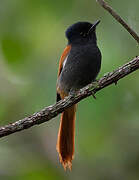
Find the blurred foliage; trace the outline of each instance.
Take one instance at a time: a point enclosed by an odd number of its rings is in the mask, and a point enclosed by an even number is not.
[[[100,18],[101,22],[97,29],[98,45],[102,52],[103,59],[101,72],[99,77],[106,73],[131,60],[134,56],[139,55],[139,50],[136,42],[126,31],[123,27],[116,22],[108,13],[93,0],[75,0],[67,1],[61,0],[57,1],[43,0],[5,0],[0,2],[0,124],[4,125],[20,119],[48,105],[55,103],[55,89],[58,62],[61,54],[67,42],[64,34],[67,27],[77,21],[88,21],[92,22]],[[139,174],[139,85],[138,80],[139,72],[136,72],[119,81],[116,87],[113,85],[97,93],[97,99],[96,101],[90,97],[80,102],[78,106],[76,126],[76,149],[75,158],[73,162],[73,168],[72,172],[65,172],[59,163],[58,156],[55,149],[59,122],[59,117],[49,122],[22,132],[1,139],[0,148],[0,179],[5,180],[46,180],[60,179],[64,180],[71,179],[82,180],[86,179],[103,180],[139,180]],[[107,0],[112,6],[138,34],[139,32],[139,15],[138,10],[139,4],[138,0],[131,1],[127,0],[119,1]]]

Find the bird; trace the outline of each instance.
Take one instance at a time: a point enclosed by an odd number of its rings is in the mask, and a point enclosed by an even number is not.
[[[68,41],[67,45],[62,54],[59,63],[57,81],[56,86],[57,98],[57,102],[63,99],[70,94],[77,92],[82,88],[87,85],[96,80],[96,78],[100,70],[101,66],[101,53],[97,45],[96,30],[96,26],[101,22],[98,20],[93,23],[87,22],[77,22],[67,28],[65,32],[66,37]],[[70,171],[72,168],[72,161],[74,157],[75,141],[75,118],[77,104],[76,104],[66,109],[62,113],[60,121],[60,125],[58,133],[57,142],[56,148],[59,155],[59,159],[65,170],[69,169]]]

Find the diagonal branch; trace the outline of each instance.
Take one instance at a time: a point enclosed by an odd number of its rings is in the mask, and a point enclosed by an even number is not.
[[[100,90],[114,83],[116,84],[118,80],[139,69],[139,56],[138,56],[126,64],[120,67],[114,71],[103,76],[98,82],[98,83],[97,87],[93,88],[94,83],[90,84],[84,88],[79,91],[75,96],[69,96],[55,104],[47,107],[36,113],[23,119],[7,125],[2,127],[0,127],[0,137],[3,137],[16,132],[19,131],[32,127],[32,126],[40,124],[50,120],[55,117],[62,112],[67,108],[87,97],[90,96]]]
[[[111,14],[122,26],[123,24],[123,26],[132,36],[139,44],[139,37],[137,33],[122,19],[116,12],[116,11],[111,8],[113,7],[111,7],[103,0],[97,0],[99,4]]]

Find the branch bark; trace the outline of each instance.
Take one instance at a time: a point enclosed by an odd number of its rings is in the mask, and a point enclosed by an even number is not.
[[[112,9],[113,8],[109,6],[108,3],[107,3],[103,0],[97,0],[98,3],[106,10],[121,24],[132,36],[139,44],[139,37],[137,33],[122,19],[116,12],[116,11]]]
[[[32,126],[40,124],[50,120],[55,117],[62,112],[67,108],[77,103],[83,99],[94,94],[100,90],[114,83],[116,84],[118,80],[139,69],[139,56],[138,56],[126,64],[120,67],[114,71],[109,73],[108,74],[103,76],[98,82],[98,83],[97,87],[93,87],[94,85],[94,83],[92,83],[82,89],[74,96],[71,95],[62,100],[55,104],[47,107],[38,112],[33,114],[33,115],[26,117],[23,119],[7,125],[2,127],[0,127],[0,137],[3,137],[9,135],[18,131],[21,131],[28,128],[32,127]]]

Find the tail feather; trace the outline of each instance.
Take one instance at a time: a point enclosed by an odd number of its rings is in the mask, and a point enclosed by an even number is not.
[[[65,170],[68,168],[71,170],[72,166],[72,161],[74,157],[74,152],[75,134],[75,119],[76,105],[74,105],[64,111],[61,116],[60,126],[59,129],[57,142],[57,146],[56,148],[59,154],[60,161],[62,164]]]

